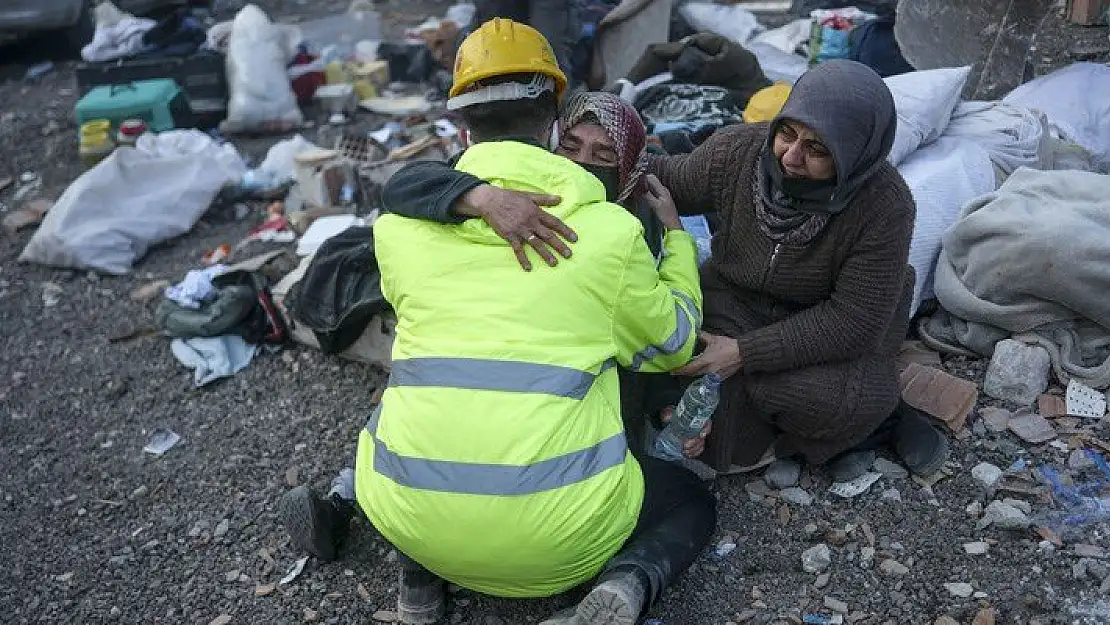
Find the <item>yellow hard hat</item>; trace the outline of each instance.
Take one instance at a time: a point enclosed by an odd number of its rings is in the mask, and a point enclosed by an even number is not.
[[[747,123],[754,123],[772,120],[779,114],[791,92],[791,85],[784,83],[777,83],[761,90],[752,96],[742,114],[743,121]]]
[[[539,74],[554,80],[556,97],[561,97],[566,88],[567,78],[559,67],[550,43],[535,28],[507,19],[495,18],[486,22],[468,36],[461,44],[456,55],[453,76],[453,83],[448,96],[453,98],[471,89],[476,83],[490,78],[521,73]]]

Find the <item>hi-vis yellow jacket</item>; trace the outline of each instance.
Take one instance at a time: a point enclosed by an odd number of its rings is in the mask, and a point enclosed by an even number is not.
[[[380,405],[360,435],[355,477],[358,502],[379,531],[398,549],[439,576],[468,589],[497,596],[530,597],[554,595],[589,580],[621,548],[636,524],[645,489],[639,466],[628,450],[622,425],[616,363],[640,371],[668,371],[689,361],[701,318],[701,300],[694,239],[685,232],[669,232],[664,241],[665,257],[658,270],[643,238],[641,223],[621,207],[604,201],[605,189],[595,177],[570,161],[521,142],[480,143],[467,150],[456,167],[505,188],[559,194],[563,202],[549,210],[580,234],[572,256],[551,269],[535,257],[533,272],[522,271],[507,244],[481,219],[450,226],[385,214],[373,227],[384,295],[398,314],[392,373]]]

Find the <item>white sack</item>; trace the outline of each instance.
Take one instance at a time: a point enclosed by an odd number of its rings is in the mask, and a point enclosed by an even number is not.
[[[884,79],[893,94],[898,116],[898,124],[894,145],[888,159],[895,166],[899,165],[915,150],[936,140],[948,126],[953,111],[957,105],[971,69],[969,66],[958,68],[945,68],[912,72]]]
[[[691,2],[679,7],[680,14],[695,31],[701,32],[705,31],[719,34],[741,44],[747,43],[756,35],[764,31],[765,27],[758,20],[754,14],[736,5],[721,5],[702,2]]]
[[[205,212],[223,184],[238,181],[247,168],[232,145],[220,145],[200,131],[188,130],[142,135],[134,148],[119,148],[72,183],[50,211],[19,257],[20,261],[62,267],[89,269],[119,275],[127,274],[133,265],[153,244],[187,233]]]
[[[264,128],[269,122],[296,127],[304,121],[291,86],[286,68],[294,53],[289,30],[274,25],[262,10],[254,5],[248,5],[238,13],[233,21],[227,56],[227,76],[230,92],[227,127],[238,131]]]
[[[756,36],[751,40],[752,44],[763,44],[772,46],[786,53],[793,54],[804,44],[809,41],[812,31],[813,19],[797,19],[781,27],[766,31]]]
[[[933,297],[933,283],[936,264],[944,234],[957,219],[963,206],[968,202],[995,189],[995,173],[989,154],[975,142],[943,136],[932,144],[913,153],[898,168],[913,194],[916,205],[916,219],[909,257],[910,263],[915,269],[916,279],[911,314],[916,314],[921,303]]]
[[[951,121],[942,136],[969,140],[986,149],[1004,178],[1020,167],[1039,169],[1051,168],[1052,163],[1051,150],[1047,119],[1044,114],[1021,106],[997,102],[968,101],[960,103],[952,114]]]
[[[1096,63],[1081,62],[1059,70],[1020,86],[1004,98],[1004,102],[1044,112],[1051,123],[1059,128],[1066,136],[1091,152],[1100,171],[1110,171],[1110,66]]]
[[[776,47],[763,43],[754,42],[744,46],[756,56],[765,75],[773,82],[786,82],[793,85],[809,68],[809,63],[807,58],[801,55],[784,52]]]

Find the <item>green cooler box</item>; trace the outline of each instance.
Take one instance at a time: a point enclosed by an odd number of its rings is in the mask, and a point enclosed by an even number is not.
[[[114,85],[97,87],[81,98],[76,107],[77,127],[91,120],[102,119],[110,120],[114,132],[123,121],[130,119],[143,119],[151,131],[160,132],[175,129],[175,119],[184,120],[188,118],[190,111],[186,98],[173,79],[153,79]]]

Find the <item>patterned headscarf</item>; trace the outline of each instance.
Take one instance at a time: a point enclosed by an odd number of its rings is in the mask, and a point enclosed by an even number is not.
[[[628,103],[613,94],[601,92],[576,92],[567,98],[560,118],[561,128],[568,129],[585,120],[595,121],[603,127],[614,144],[617,154],[620,192],[616,202],[622,202],[639,191],[647,164],[645,151],[646,141],[646,129],[637,111]]]

